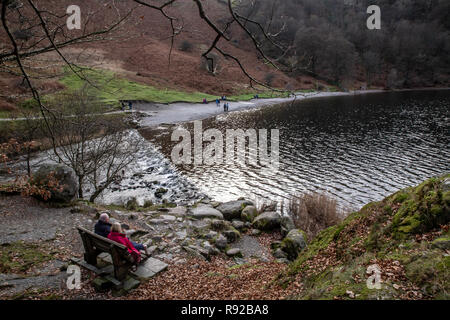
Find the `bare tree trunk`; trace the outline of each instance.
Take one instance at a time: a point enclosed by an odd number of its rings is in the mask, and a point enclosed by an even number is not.
[[[103,191],[104,190],[108,187],[106,185],[105,187],[101,187],[96,189],[95,191],[91,196],[89,200],[92,204],[96,199]]]
[[[82,199],[83,197],[83,191],[82,187],[83,183],[83,178],[85,177],[81,176],[78,176],[79,187],[78,192],[79,198]]]
[[[31,176],[31,168],[30,163],[31,151],[29,147],[27,149],[26,161],[27,165],[27,173],[30,178]]]

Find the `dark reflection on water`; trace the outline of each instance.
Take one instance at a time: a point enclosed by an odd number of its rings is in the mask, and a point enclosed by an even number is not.
[[[342,205],[358,208],[371,201],[378,200],[399,189],[416,184],[429,177],[449,172],[450,140],[449,112],[450,108],[450,90],[385,93],[352,96],[331,97],[300,101],[293,105],[284,105],[255,110],[232,113],[203,121],[203,128],[217,128],[224,132],[230,128],[280,129],[280,169],[276,172],[272,170],[224,165],[216,166],[183,166],[179,167],[195,184],[213,198],[222,201],[234,199],[242,196],[255,199],[264,198],[275,200],[287,199],[292,194],[307,191],[325,191],[336,197]],[[165,133],[152,140],[162,147],[162,152],[169,157],[175,143],[170,141],[170,133]]]

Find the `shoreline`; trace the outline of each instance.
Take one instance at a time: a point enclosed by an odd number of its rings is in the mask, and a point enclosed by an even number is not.
[[[201,103],[186,102],[158,103],[159,102],[134,101],[134,105],[133,110],[128,110],[124,111],[120,110],[107,112],[99,115],[109,115],[125,113],[134,113],[138,112],[146,115],[141,123],[141,128],[154,128],[166,124],[178,124],[198,120],[203,120],[217,115],[224,114],[222,102],[218,109],[215,102]],[[229,112],[257,109],[263,107],[272,106],[298,100],[321,98],[340,96],[350,96],[381,93],[391,93],[415,91],[423,91],[450,90],[450,87],[436,88],[426,88],[400,89],[396,90],[372,89],[374,90],[357,90],[345,92],[344,91],[328,92],[321,91],[304,93],[300,92],[295,93],[295,97],[281,98],[263,98],[240,101],[228,101],[230,106]],[[17,118],[0,118],[0,122],[23,121],[28,119],[19,117]],[[39,116],[31,118],[33,120],[39,120],[44,118]]]
[[[140,120],[141,129],[156,128],[159,126],[179,124],[199,120],[203,120],[223,114],[224,114],[222,100],[220,107],[217,107],[215,102],[210,102],[206,104],[200,103],[196,103],[180,102],[167,104],[157,103],[136,103],[133,110],[147,115]],[[254,99],[247,101],[227,101],[229,104],[229,113],[246,110],[250,110],[277,105],[289,102],[300,101],[308,99],[334,97],[337,96],[350,96],[371,94],[384,93],[391,93],[411,91],[450,90],[450,88],[425,88],[423,89],[409,89],[393,90],[389,91],[380,89],[372,90],[363,90],[344,92],[324,92],[296,93],[296,97],[282,98],[266,98]]]

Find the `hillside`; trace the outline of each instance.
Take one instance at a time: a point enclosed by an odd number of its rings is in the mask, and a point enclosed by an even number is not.
[[[427,1],[405,0],[401,1],[381,0],[377,1],[359,0],[338,1],[330,0],[286,0],[275,3],[270,0],[242,1],[248,5],[240,11],[267,27],[272,35],[281,30],[277,39],[291,50],[283,57],[286,63],[299,62],[301,68],[306,66],[306,72],[334,83],[343,88],[349,88],[360,85],[369,87],[374,86],[389,88],[445,87],[449,85],[450,59],[450,27],[448,22],[449,2],[445,0],[431,0]],[[375,16],[367,13],[373,4],[379,11],[379,29],[370,29],[367,25],[368,19]],[[266,50],[278,58],[279,52],[268,46]],[[301,75],[304,70],[300,68],[297,73]]]
[[[201,55],[208,47],[214,38],[214,34],[205,22],[198,17],[198,9],[192,1],[179,1],[167,10],[170,15],[182,18],[182,32],[175,38],[173,50],[169,58],[171,33],[170,24],[159,12],[142,7],[138,7],[120,28],[109,37],[107,41],[89,42],[64,48],[62,51],[69,61],[80,66],[91,67],[112,72],[117,77],[161,90],[169,89],[189,93],[198,92],[215,96],[247,93],[249,89],[249,79],[244,75],[235,62],[219,57],[219,66],[215,75],[208,72],[202,63]],[[250,74],[262,82],[268,73],[273,75],[272,85],[281,88],[313,88],[313,77],[301,77],[302,83],[267,65],[258,57],[248,38],[241,30],[232,28],[233,42],[220,41],[220,45],[226,51],[239,58]],[[31,65],[30,74],[36,76],[34,82],[41,94],[49,94],[65,88],[60,79],[64,76],[62,63],[55,53],[39,55],[39,59],[26,59],[27,64]],[[32,97],[21,77],[2,72],[0,76],[0,110],[7,111],[14,109],[16,104]],[[91,28],[109,24],[117,17],[117,12],[111,6],[103,8],[102,2],[81,4],[82,12],[89,10],[94,11],[95,23]],[[214,0],[204,2],[206,13],[222,26],[227,16],[224,4]],[[50,9],[62,14],[66,7],[75,1],[60,1],[44,0],[39,2],[39,9]],[[137,4],[127,0],[117,5],[117,9],[123,15]],[[10,25],[11,30],[21,30],[21,24],[11,20]],[[2,27],[0,37],[3,43],[9,43]],[[29,44],[26,40],[20,44]]]
[[[268,57],[276,61],[280,69],[270,66],[257,51],[248,34],[234,22],[225,33],[231,41],[219,40],[218,47],[240,60],[243,67],[252,77],[275,88],[291,90],[306,89],[342,89],[447,87],[449,83],[449,28],[445,13],[448,9],[448,2],[440,0],[433,0],[423,4],[410,0],[397,3],[390,1],[378,1],[382,14],[382,30],[369,30],[366,26],[368,1],[348,1],[341,3],[329,0],[313,1],[309,0],[273,2],[265,0],[251,1],[234,1],[234,12],[259,23],[260,27],[248,21],[244,24]],[[209,54],[216,62],[215,73],[208,72],[205,60],[201,56],[213,43],[216,33],[202,18],[195,1],[177,0],[165,8],[166,18],[161,12],[143,6],[132,0],[119,2],[97,1],[42,0],[37,5],[56,40],[75,37],[113,25],[119,19],[125,19],[113,32],[65,47],[61,51],[69,62],[81,67],[88,67],[110,72],[108,77],[101,79],[100,85],[117,78],[128,81],[116,95],[124,94],[124,99],[138,99],[140,95],[127,91],[131,85],[143,85],[154,91],[176,90],[176,96],[186,95],[184,101],[197,101],[199,96],[209,98],[222,95],[254,94],[249,80],[233,59],[223,57],[216,50]],[[31,97],[28,87],[13,60],[1,60],[13,50],[3,26],[0,30],[0,39],[4,44],[0,49],[0,116],[6,116],[20,104]],[[6,13],[7,25],[15,38],[20,52],[24,53],[49,45],[35,13],[26,2],[12,1]],[[54,51],[22,59],[25,69],[32,77],[34,85],[43,96],[67,89],[74,89],[68,83],[60,80],[69,73],[62,60]],[[223,31],[231,20],[226,1],[208,0],[202,2],[206,16]],[[74,4],[80,5],[83,28],[79,31],[67,31],[64,26],[67,18],[64,14],[67,7]],[[167,17],[174,17],[176,36],[172,38],[172,27]],[[262,28],[277,44],[272,43],[261,33]],[[153,5],[162,5],[164,1],[155,1]],[[101,95],[111,93],[104,89]]]
[[[299,256],[286,272],[278,277],[277,283],[290,288],[289,298],[295,299],[449,299],[450,285],[450,251],[450,174],[440,178],[432,178],[415,187],[411,187],[393,194],[382,201],[368,204],[359,211],[352,214],[340,224],[322,231]],[[378,265],[382,281],[380,290],[368,289],[366,281],[372,273],[367,268],[372,265]]]

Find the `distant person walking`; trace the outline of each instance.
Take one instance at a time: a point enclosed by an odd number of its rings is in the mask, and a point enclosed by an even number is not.
[[[132,107],[132,102],[130,101],[128,102],[129,106],[129,110],[132,110],[133,106]]]
[[[220,100],[218,99],[216,99],[216,103],[217,107],[220,107]]]

